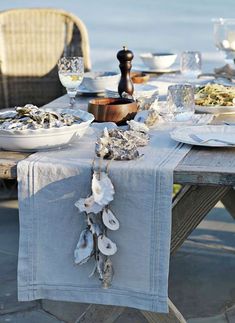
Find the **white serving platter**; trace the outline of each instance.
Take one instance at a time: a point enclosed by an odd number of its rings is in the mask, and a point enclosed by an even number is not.
[[[81,138],[85,133],[94,119],[93,115],[85,111],[80,110],[64,109],[56,109],[57,112],[66,112],[77,116],[83,120],[83,121],[79,123],[75,123],[70,126],[65,126],[57,128],[55,127],[44,129],[43,128],[34,130],[33,129],[17,130],[4,130],[0,129],[0,149],[14,151],[33,152],[42,150],[53,149],[66,146],[77,139]],[[49,108],[45,111],[55,111],[55,109],[49,109]]]
[[[177,141],[192,145],[202,146],[209,147],[235,147],[235,126],[219,125],[203,125],[201,126],[192,126],[180,128],[176,129],[170,133],[171,138]],[[223,140],[234,143],[234,145],[231,145],[211,140],[204,143],[201,143],[191,138],[191,135],[195,135],[204,140],[212,139]]]

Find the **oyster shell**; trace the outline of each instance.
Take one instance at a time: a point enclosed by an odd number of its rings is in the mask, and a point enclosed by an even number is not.
[[[159,114],[156,110],[152,109],[150,109],[147,117],[145,121],[145,124],[149,127],[153,126],[157,123],[162,123],[163,121],[162,117]]]
[[[92,183],[92,190],[93,196],[95,203],[100,204],[98,205],[104,206],[108,204],[113,200],[114,190],[113,184],[107,174],[108,173],[102,172],[96,172],[96,170],[93,174]]]
[[[129,124],[130,130],[131,130],[139,132],[148,133],[149,131],[149,129],[145,123],[134,121],[136,120],[129,120],[131,121],[127,121],[128,126]]]
[[[107,257],[101,253],[100,252],[97,254],[96,261],[96,268],[100,278],[100,280],[103,280],[104,268],[105,262]]]
[[[158,111],[154,109],[149,109],[151,110],[146,110],[138,112],[135,117],[134,120],[139,123],[143,123],[148,127],[154,126],[157,123],[162,123],[163,121],[162,117],[159,115]]]
[[[93,255],[94,247],[93,235],[92,234],[89,230],[90,229],[86,229],[81,232],[80,237],[74,252],[74,258],[75,264],[79,264],[78,265],[86,263],[91,257]]]
[[[107,255],[105,256],[110,256],[115,254],[117,250],[117,247],[115,243],[113,242],[107,237],[104,235],[102,235],[98,237],[98,248],[102,254]]]
[[[104,226],[104,225],[101,220],[101,217],[97,215],[89,214],[89,217],[88,215],[87,220],[88,226],[93,235],[96,235],[98,238],[98,236],[103,234],[105,229]]]
[[[135,121],[139,123],[145,123],[146,120],[148,116],[149,111],[148,110],[144,110],[139,112],[138,112],[135,117],[134,120]]]
[[[106,289],[110,287],[111,287],[111,283],[113,279],[114,272],[112,262],[110,258],[107,258],[104,264],[103,275],[102,287]]]
[[[113,213],[110,209],[105,208],[102,212],[102,219],[104,224],[108,229],[113,230],[118,230],[120,226],[119,222]]]
[[[91,213],[95,213],[96,214],[102,211],[103,207],[103,205],[100,205],[95,202],[94,197],[92,194],[90,197],[86,198],[80,198],[75,204],[75,205],[79,210],[81,212],[86,212],[87,214]]]

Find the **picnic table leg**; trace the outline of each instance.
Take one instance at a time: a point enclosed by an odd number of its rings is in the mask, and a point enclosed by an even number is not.
[[[78,319],[75,323],[112,323],[121,315],[125,308],[124,307],[112,306],[102,305],[90,304],[86,310]]]
[[[223,186],[196,186],[185,186],[175,197],[173,202],[172,223],[171,250],[172,255],[183,243],[191,233],[200,223],[205,217],[208,213],[229,191],[231,187]]]
[[[228,192],[221,200],[221,201],[227,210],[235,220],[235,191],[232,187]]]
[[[230,188],[225,186],[186,186],[175,196],[173,203],[172,226],[171,254],[175,252],[183,243],[190,234],[198,225],[212,208],[229,192]],[[121,315],[125,308],[123,307],[96,305],[90,305],[86,311],[79,319],[76,323],[113,323]],[[146,311],[140,311],[148,321],[150,323],[184,323],[186,322],[182,315],[172,302],[168,298],[169,314],[162,314]]]
[[[149,323],[187,323],[183,316],[175,306],[170,300],[168,297],[169,314],[162,314],[144,311],[141,311],[141,312],[145,317]]]

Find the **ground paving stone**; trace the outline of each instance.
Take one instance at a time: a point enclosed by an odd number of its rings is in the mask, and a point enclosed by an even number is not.
[[[134,309],[127,309],[129,308],[125,309],[122,315],[117,319],[116,319],[114,323],[148,323],[148,322],[140,312]]]
[[[200,318],[190,319],[186,322],[189,323],[228,323],[227,318],[226,320],[225,314],[220,314],[222,315],[212,316],[214,317]],[[235,321],[232,321],[234,322],[230,322],[233,323],[235,322]]]
[[[16,279],[12,280],[8,280],[4,282],[0,282],[0,315],[6,314],[7,313],[11,313],[15,312],[28,310],[39,306],[39,302],[35,301],[29,302],[18,302],[17,297],[17,284]]]
[[[16,313],[11,315],[7,314],[7,315],[0,316],[0,323],[64,323],[63,321],[59,320],[51,315],[41,310],[35,310],[35,311]]]
[[[17,258],[16,256],[11,254],[7,254],[4,252],[0,252],[0,285],[1,287],[1,282],[3,282],[7,280],[12,280],[16,279],[17,269]]]
[[[42,308],[46,311],[56,316],[56,317],[69,323],[73,323],[82,315],[89,305],[89,304],[70,302],[53,301],[49,300],[43,300],[42,303]]]

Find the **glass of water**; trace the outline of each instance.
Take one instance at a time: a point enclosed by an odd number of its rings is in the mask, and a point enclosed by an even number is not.
[[[186,121],[191,120],[193,116],[195,111],[194,88],[195,87],[189,84],[175,84],[177,85],[172,85],[168,87],[167,100],[167,108],[171,113],[174,117],[173,121]]]
[[[70,99],[70,107],[73,107],[75,103],[75,98],[78,88],[81,83],[83,79],[84,71],[83,57],[63,57],[59,60],[58,65],[58,72],[60,81],[67,91],[67,93]]]
[[[201,53],[198,51],[186,51],[181,54],[180,63],[180,69],[182,74],[186,76],[193,77],[193,78],[198,76],[202,71],[201,72],[202,64]]]

